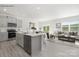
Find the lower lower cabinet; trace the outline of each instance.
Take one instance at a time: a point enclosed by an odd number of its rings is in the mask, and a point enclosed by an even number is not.
[[[31,36],[28,36],[24,35],[24,49],[29,55],[33,54],[31,52]]]
[[[41,51],[41,42],[42,38],[41,40],[41,35],[32,35],[34,36],[30,35],[24,35],[24,50],[31,56],[35,56],[39,55],[39,54]]]

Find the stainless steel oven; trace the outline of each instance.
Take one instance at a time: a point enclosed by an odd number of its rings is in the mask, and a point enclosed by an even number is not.
[[[16,37],[16,30],[14,29],[9,29],[7,30],[8,34],[8,38],[12,38]]]

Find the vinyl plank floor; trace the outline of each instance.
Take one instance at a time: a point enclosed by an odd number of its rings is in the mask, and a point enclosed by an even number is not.
[[[42,55],[40,56],[47,57],[79,57],[79,46],[74,44],[75,43],[72,43],[64,41],[56,40],[57,41],[52,40],[54,41],[48,41],[46,47],[44,48],[43,49],[41,53]]]
[[[43,46],[42,51],[35,57],[79,57],[79,46],[77,46],[73,43],[66,42],[55,40],[57,41],[47,41],[45,46],[43,43],[43,45],[42,48]],[[0,57],[30,57],[23,49],[16,44],[16,40],[14,40],[10,41],[0,42]]]
[[[15,40],[10,41],[0,42],[0,57],[29,57],[29,56],[22,48],[17,45]]]

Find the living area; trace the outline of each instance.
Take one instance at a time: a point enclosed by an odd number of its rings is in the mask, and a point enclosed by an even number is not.
[[[76,16],[66,17],[54,20],[51,20],[38,23],[40,24],[40,27],[44,28],[42,30],[50,35],[47,35],[50,42],[51,41],[59,41],[71,44],[73,45],[73,44],[78,46],[79,44],[79,16],[78,15]],[[47,26],[47,30],[46,31],[45,26]]]

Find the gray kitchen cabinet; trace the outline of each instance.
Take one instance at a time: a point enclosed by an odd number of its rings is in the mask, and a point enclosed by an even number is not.
[[[16,41],[18,45],[20,45],[23,49],[24,45],[24,38],[23,40],[24,36],[22,33],[16,33]]]
[[[13,17],[9,16],[0,16],[0,27],[8,27],[8,23],[13,23],[17,24],[17,19]]]
[[[8,40],[8,33],[6,32],[0,32],[0,41],[4,41]]]
[[[30,56],[32,53],[32,51],[31,42],[32,44],[31,40],[31,36],[28,36],[24,35],[24,49]]]
[[[7,27],[7,21],[8,21],[7,17],[3,16],[5,17],[0,17],[0,27]]]
[[[41,35],[37,35],[33,36],[29,35],[25,34],[27,35],[24,35],[24,49],[29,55],[34,56],[38,55],[41,51],[41,44],[42,38],[41,40]]]

